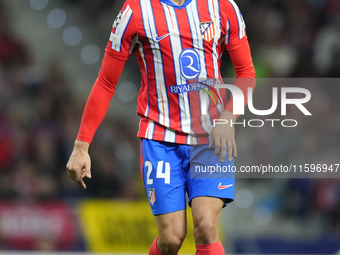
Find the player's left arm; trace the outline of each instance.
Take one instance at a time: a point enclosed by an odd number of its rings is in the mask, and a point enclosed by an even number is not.
[[[253,90],[256,84],[256,76],[250,49],[245,30],[245,24],[242,15],[237,6],[232,0],[228,0],[225,7],[226,13],[226,22],[228,25],[225,36],[226,40],[225,42],[236,73],[236,77],[235,86],[241,89],[245,98],[245,107],[247,100],[247,91],[250,86]],[[233,98],[231,94],[231,97],[220,117],[220,119],[228,120],[227,124],[221,125],[216,125],[212,130],[210,134],[210,142],[209,147],[215,146],[215,156],[221,155],[219,156],[222,163],[225,159],[226,152],[228,148],[228,160],[232,162],[233,155],[237,158],[237,147],[235,139],[235,127],[229,123],[234,122],[239,117],[233,114]]]
[[[220,125],[216,125],[212,130],[210,134],[210,142],[209,146],[211,147],[215,144],[215,156],[218,156],[221,150],[220,159],[223,162],[225,159],[226,152],[228,148],[228,160],[232,162],[232,156],[237,157],[237,147],[235,139],[235,131],[234,124],[232,127],[230,124],[231,122],[235,122],[238,116],[233,114],[233,99],[231,98],[228,104],[225,109],[221,114],[220,119],[228,120],[228,124]],[[236,72],[236,80],[235,85],[240,88],[245,96],[245,102],[247,102],[247,91],[248,87],[254,88],[256,83],[255,79],[256,77],[255,71],[251,56],[249,44],[247,40],[243,40],[245,41],[238,47],[233,49],[229,49],[229,53]]]

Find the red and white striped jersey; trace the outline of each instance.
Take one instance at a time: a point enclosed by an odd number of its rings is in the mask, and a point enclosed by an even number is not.
[[[208,130],[212,125],[211,121],[206,121],[198,128],[193,127],[192,113],[193,107],[190,101],[190,94],[187,90],[187,85],[198,80],[203,81],[213,78],[221,78],[220,71],[221,57],[225,47],[228,50],[237,48],[246,40],[245,23],[238,7],[233,0],[187,0],[179,7],[169,0],[127,0],[113,24],[112,32],[106,50],[110,54],[119,59],[126,60],[133,52],[137,57],[142,76],[142,82],[138,97],[138,106],[137,113],[141,118],[138,136],[144,138],[169,142],[187,144],[208,143]],[[200,96],[206,96],[203,91],[199,91]],[[219,110],[224,109],[222,104]]]

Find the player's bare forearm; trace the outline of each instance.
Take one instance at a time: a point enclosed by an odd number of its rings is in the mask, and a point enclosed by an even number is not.
[[[211,148],[214,144],[215,146],[215,156],[218,156],[221,151],[220,159],[223,163],[225,159],[226,150],[228,149],[228,160],[232,162],[232,156],[237,157],[237,148],[235,140],[235,131],[234,126],[230,125],[231,121],[235,122],[237,117],[232,113],[228,111],[224,110],[220,116],[220,120],[221,119],[227,120],[227,124],[216,124],[214,128],[212,130],[210,134],[210,142],[209,147]]]
[[[83,180],[84,177],[91,178],[91,162],[90,157],[88,153],[89,145],[89,143],[83,141],[77,140],[76,139],[73,150],[66,167],[67,167],[68,176],[72,179],[77,182],[86,190],[86,186]]]

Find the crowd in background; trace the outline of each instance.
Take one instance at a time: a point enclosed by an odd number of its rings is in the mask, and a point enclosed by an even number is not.
[[[41,200],[95,197],[134,199],[145,196],[141,190],[139,163],[139,142],[136,136],[136,127],[131,127],[128,122],[120,121],[107,117],[99,129],[91,147],[92,168],[96,170],[92,180],[87,182],[87,190],[82,190],[67,176],[65,166],[73,147],[73,143],[77,133],[85,100],[72,93],[71,85],[60,67],[62,63],[52,60],[44,73],[35,73],[32,69],[34,62],[30,48],[25,45],[25,38],[16,37],[12,32],[11,19],[4,3],[0,0],[0,194],[0,199]],[[340,0],[236,0],[247,23],[247,32],[258,77],[340,77]],[[317,104],[311,105],[309,110],[319,117],[317,123],[307,118],[301,121],[298,130],[282,130],[279,134],[273,133],[275,129],[259,129],[252,131],[255,138],[248,142],[249,152],[259,162],[316,162],[320,159],[329,164],[340,163],[340,117],[339,104],[340,86],[311,85],[309,88]],[[313,212],[317,212],[324,216],[325,221],[333,233],[340,235],[340,182],[335,179],[290,179],[280,192],[280,210],[283,214],[302,218]],[[96,25],[102,15],[112,15],[112,22],[124,1],[98,0],[94,1],[64,0],[68,4],[82,9],[85,24]],[[224,76],[233,75],[232,66],[225,56],[222,72]],[[102,37],[107,38],[109,31]]]
[[[62,70],[60,62],[52,60],[45,68],[46,73],[37,73],[34,69],[32,53],[25,43],[25,38],[14,36],[11,19],[5,5],[0,1],[0,177],[1,181],[0,190],[0,199],[26,199],[30,200],[87,197],[105,197],[132,198],[139,196],[129,174],[132,168],[138,168],[138,158],[135,154],[138,149],[138,139],[136,142],[134,130],[122,122],[113,124],[110,118],[105,119],[91,148],[92,160],[92,167],[98,170],[84,192],[67,177],[65,165],[73,147],[73,143],[77,134],[84,105],[86,99],[78,97],[72,93],[71,85]],[[137,159],[131,161],[131,157]],[[124,187],[129,184],[129,188]]]

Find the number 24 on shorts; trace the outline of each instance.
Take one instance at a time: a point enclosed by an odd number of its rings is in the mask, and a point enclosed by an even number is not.
[[[166,184],[170,184],[170,164],[169,162],[165,162],[165,171],[163,172],[164,161],[159,161],[157,165],[156,176],[156,178],[163,178],[165,183]],[[150,177],[153,169],[152,164],[150,161],[146,161],[145,163],[145,167],[147,167],[147,183],[148,185],[152,185],[153,183],[153,179],[151,178]]]

